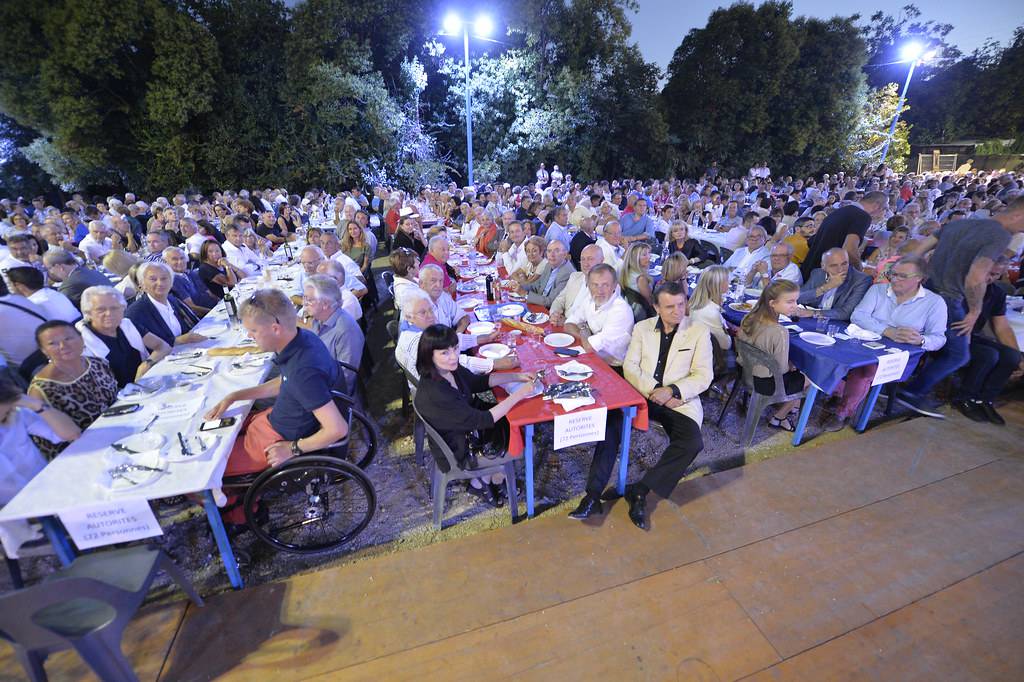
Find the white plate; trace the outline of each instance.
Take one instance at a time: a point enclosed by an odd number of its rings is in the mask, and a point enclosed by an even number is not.
[[[467,332],[476,336],[490,334],[494,332],[497,326],[492,322],[480,321],[469,324],[467,328]]]
[[[522,386],[524,382],[510,382],[512,383],[505,384],[501,387],[509,394],[512,394]],[[544,392],[543,386],[538,382],[534,382],[534,388],[524,399],[531,398],[540,395]]]
[[[124,478],[110,476],[108,469],[114,468],[117,464],[122,462],[138,464],[159,469],[167,469],[167,460],[157,451],[152,450],[136,455],[129,455],[107,458],[106,464],[107,468],[103,471],[104,483],[111,493],[120,493],[131,492],[152,483],[163,475],[166,471],[131,470],[123,472]]]
[[[656,276],[661,274],[662,272],[662,266],[654,266],[649,269],[649,274],[652,275]]]
[[[835,338],[816,332],[807,331],[799,334],[800,338],[814,345],[825,346],[829,346],[835,344]]]
[[[755,302],[751,301],[731,303],[730,302],[729,307],[733,310],[746,313],[750,312],[755,304]]]
[[[147,432],[135,433],[115,442],[137,452],[143,452],[151,450],[160,450],[166,441],[165,437],[161,434],[155,432],[145,431]]]
[[[466,298],[461,298],[456,301],[460,308],[467,310],[475,308],[476,306],[484,304],[484,301],[478,298],[470,297],[464,297]]]
[[[528,312],[522,318],[522,320],[530,324],[541,325],[545,323],[550,319],[548,314],[539,312]]]
[[[584,381],[592,376],[594,372],[592,368],[587,367],[585,372],[581,370],[577,371],[568,371],[560,367],[556,367],[555,370],[557,375],[562,379],[566,381]]]
[[[199,434],[185,435],[186,441],[192,452],[192,456],[186,455],[182,450],[180,441],[176,436],[171,439],[166,457],[169,462],[183,462],[197,460],[215,447],[219,442],[219,436],[206,433]]]
[[[497,312],[500,316],[507,317],[514,317],[525,313],[527,310],[526,306],[520,303],[504,304],[497,308]]]
[[[161,391],[166,385],[164,377],[144,377],[136,382],[129,383],[118,392],[117,399],[124,401],[139,401],[155,395]]]
[[[476,282],[470,281],[468,282],[462,282],[458,283],[456,288],[458,292],[468,293],[478,291],[479,287]]]
[[[499,359],[508,355],[511,351],[508,345],[497,343],[492,343],[480,347],[477,354],[484,358],[493,359]]]
[[[863,341],[878,341],[883,337],[879,334],[868,330],[860,329],[855,333],[852,334],[848,326],[845,333],[852,338]]]
[[[565,333],[553,333],[544,337],[544,343],[552,347],[559,348],[569,347],[575,343],[575,339],[572,335]]]

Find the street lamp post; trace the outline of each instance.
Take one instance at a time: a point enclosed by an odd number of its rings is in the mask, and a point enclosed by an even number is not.
[[[449,35],[457,35],[460,28],[462,32],[464,50],[465,102],[468,184],[473,187],[474,182],[472,135],[472,108],[469,49],[469,24],[453,13],[448,15],[444,21],[444,34]],[[477,37],[487,37],[493,28],[493,22],[485,15],[481,15],[473,25],[474,33]]]
[[[934,55],[934,50],[925,52],[925,46],[914,41],[904,47],[901,55],[904,61],[910,61],[910,66],[907,78],[900,95],[896,109],[882,153],[881,163],[885,162],[890,146],[895,134],[896,129],[914,71],[917,65]]]

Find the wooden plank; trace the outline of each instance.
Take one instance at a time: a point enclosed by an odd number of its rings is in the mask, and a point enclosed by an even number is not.
[[[179,625],[184,616],[188,602],[180,601],[175,604],[143,608],[126,628],[122,644],[122,650],[132,663],[138,677],[142,681],[155,680],[167,655]],[[98,679],[73,650],[66,650],[50,655],[44,666],[50,681],[70,680],[92,682]],[[23,681],[27,679],[9,644],[0,637],[0,682]]]
[[[783,657],[792,656],[926,596],[1024,550],[1024,461],[1004,460],[849,513],[712,558],[709,564]]]
[[[712,679],[734,679],[755,670],[760,663],[779,661],[778,656],[726,590],[714,580],[703,561],[674,570],[432,644],[411,649],[355,666],[325,673],[320,679],[372,680],[605,679],[665,680],[702,671]]]
[[[299,675],[313,675],[451,637],[627,583],[804,525],[991,462],[996,455],[973,448],[930,450],[921,455],[891,446],[908,424],[868,435],[889,445],[862,450],[843,441],[827,450],[815,449],[684,484],[676,494],[689,501],[679,510],[671,500],[654,507],[651,533],[640,532],[629,523],[621,502],[595,524],[580,524],[553,514],[503,529],[294,578],[284,587],[269,585],[213,598],[210,609],[190,611],[170,657],[165,679],[202,679],[240,669]],[[913,437],[937,439],[914,424]]]
[[[946,589],[745,679],[749,682],[817,682],[821,680],[891,680],[931,682],[935,680],[982,681],[1024,679],[1024,648],[1020,642],[1020,633],[1024,631],[1024,555],[1018,555]]]

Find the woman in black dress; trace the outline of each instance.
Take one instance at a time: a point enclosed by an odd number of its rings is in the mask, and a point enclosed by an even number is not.
[[[226,259],[220,246],[215,240],[208,240],[203,243],[200,250],[200,265],[198,269],[198,275],[213,296],[220,301],[224,295],[224,286],[233,287],[246,275],[230,264]]]
[[[415,399],[416,410],[441,436],[452,451],[460,468],[468,471],[477,467],[477,451],[483,450],[486,443],[499,450],[507,449],[508,423],[504,417],[513,407],[533,392],[535,387],[533,375],[518,373],[476,375],[459,363],[459,337],[452,328],[442,325],[432,325],[422,332],[418,345],[416,367],[420,377]],[[468,482],[467,491],[497,506],[501,505],[503,475],[498,474],[485,478],[475,478]],[[474,395],[511,382],[523,382],[508,397],[496,404],[486,404]],[[439,453],[434,453],[438,465],[443,471],[448,471],[448,461]]]
[[[696,240],[688,237],[688,225],[682,220],[674,220],[669,229],[669,254],[680,252],[687,258],[689,264],[702,268],[715,263],[714,257]]]
[[[406,216],[401,218],[395,234],[392,249],[403,247],[408,248],[416,252],[420,259],[424,258],[427,250],[427,245],[421,230],[414,217]]]

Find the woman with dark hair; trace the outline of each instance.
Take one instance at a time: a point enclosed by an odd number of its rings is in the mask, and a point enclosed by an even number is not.
[[[453,453],[460,468],[469,471],[477,467],[477,452],[484,450],[483,444],[489,444],[500,450],[507,448],[508,421],[503,418],[511,409],[534,391],[534,375],[519,373],[507,373],[483,375],[475,374],[459,364],[459,338],[454,329],[443,325],[431,325],[424,330],[418,344],[416,366],[420,378],[415,398],[415,406],[420,415],[439,433]],[[494,475],[487,481],[477,478],[468,482],[467,491],[500,507],[501,503],[503,475]],[[506,385],[514,382],[523,382],[508,397],[496,404],[487,404],[473,396],[489,391],[492,387]],[[442,470],[448,471],[448,461],[439,453],[434,452],[435,459]]]
[[[234,287],[239,279],[243,279],[246,275],[230,264],[224,255],[220,244],[212,240],[203,243],[200,249],[200,265],[198,269],[198,275],[209,291],[212,296],[219,300],[223,298],[224,292],[224,287]]]
[[[279,226],[284,234],[291,233],[295,233],[298,229],[302,227],[302,219],[289,203],[282,203],[280,209],[280,213],[277,222]]]
[[[118,390],[118,384],[107,360],[84,355],[85,344],[82,335],[73,324],[60,320],[54,320],[42,324],[36,329],[35,336],[41,352],[46,356],[48,362],[33,378],[28,390],[28,395],[38,399],[69,416],[80,429],[84,430],[107,408],[115,401]],[[50,459],[60,452],[67,444],[55,444],[43,439],[37,439],[36,443],[45,456]]]

